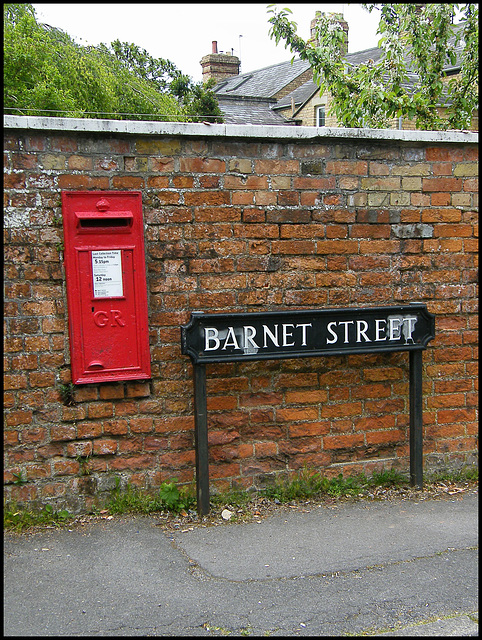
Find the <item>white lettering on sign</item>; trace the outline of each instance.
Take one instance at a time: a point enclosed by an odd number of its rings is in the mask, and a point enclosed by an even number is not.
[[[214,327],[206,327],[204,330],[204,351],[208,351],[225,350],[231,347],[236,350],[242,350],[245,354],[256,353],[262,348],[266,349],[268,346],[268,338],[275,347],[280,348],[279,337],[279,325],[275,324],[271,329],[267,325],[263,325],[262,335],[257,338],[257,332],[255,327],[247,325],[237,328],[230,326],[225,329],[219,330]],[[289,323],[281,325],[281,347],[307,346],[307,332],[309,327],[312,327],[312,323],[294,324]],[[254,339],[258,338],[258,342]]]
[[[93,294],[94,298],[119,297],[123,297],[122,267],[121,250],[92,251]]]
[[[417,318],[414,316],[400,316],[390,316],[386,319],[375,319],[375,342],[386,341],[398,341],[403,337],[405,340],[405,344],[414,343],[413,334]],[[368,323],[364,320],[350,321],[338,321],[329,322],[327,326],[327,331],[329,335],[326,339],[326,344],[336,344],[339,340],[346,344],[353,342],[360,343],[373,341],[366,335],[369,328]],[[341,330],[337,332],[339,326]]]
[[[343,348],[347,345],[357,345],[364,346],[370,343],[391,342],[401,342],[405,345],[416,343],[413,338],[417,317],[413,315],[390,315],[385,318],[376,318],[330,321],[323,327],[313,327],[313,323],[295,323],[263,324],[257,327],[251,325],[229,326],[221,328],[211,327],[204,327],[204,352],[225,352],[238,351],[247,355],[268,349],[271,354],[275,350],[291,349],[295,350],[308,346],[313,349],[322,348],[327,345]],[[315,340],[318,344],[310,344]]]
[[[375,341],[385,341],[386,339],[386,333],[383,335],[380,334],[384,331],[384,327],[380,326],[382,322],[385,326],[386,324],[386,320],[384,319],[376,319],[375,322]]]

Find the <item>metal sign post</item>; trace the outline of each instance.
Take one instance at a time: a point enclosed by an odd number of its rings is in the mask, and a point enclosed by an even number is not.
[[[409,351],[410,463],[410,479],[412,486],[423,487],[423,453],[422,352],[435,336],[435,318],[423,304],[415,303],[409,305],[386,307],[285,311],[261,313],[211,314],[193,311],[189,323],[181,327],[181,349],[183,354],[191,357],[194,369],[194,396],[197,500],[199,515],[206,515],[210,508],[209,485],[206,373],[206,364],[247,360],[279,359],[382,352]]]
[[[410,425],[410,440],[409,444],[410,452],[410,481],[412,486],[422,489],[423,485],[423,410],[422,399],[423,395],[422,386],[422,350],[411,351],[409,355],[409,403]]]
[[[197,507],[199,515],[205,515],[209,513],[210,504],[209,487],[208,443],[207,416],[206,368],[204,364],[194,364],[194,397],[195,419],[195,439],[196,461],[196,479]]]

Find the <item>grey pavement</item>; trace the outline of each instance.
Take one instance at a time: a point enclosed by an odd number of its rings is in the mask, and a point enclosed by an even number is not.
[[[6,534],[4,540],[4,635],[11,636],[314,636],[372,635],[377,636],[478,636],[478,500],[475,491],[442,499],[370,501],[330,505],[307,505],[305,509],[281,510],[256,522],[190,526],[174,531],[159,526],[159,517],[123,517],[22,536]]]

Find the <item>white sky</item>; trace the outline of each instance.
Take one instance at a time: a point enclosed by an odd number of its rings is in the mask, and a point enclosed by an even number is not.
[[[212,52],[212,41],[218,41],[218,52],[232,52],[241,58],[241,72],[247,72],[291,59],[292,55],[281,41],[278,46],[269,38],[268,3],[189,4],[151,3],[110,3],[78,3],[62,4],[34,3],[38,20],[65,31],[80,44],[86,45],[109,44],[116,39],[133,43],[146,50],[155,58],[164,58],[173,62],[177,68],[197,82],[202,79],[200,60],[204,56]],[[309,36],[309,28],[316,11],[343,13],[349,25],[349,53],[375,47],[379,38],[376,34],[379,13],[376,9],[370,14],[358,4],[308,4],[283,2],[275,5],[279,8],[289,7],[292,11],[291,19],[298,24],[298,34],[306,40]]]

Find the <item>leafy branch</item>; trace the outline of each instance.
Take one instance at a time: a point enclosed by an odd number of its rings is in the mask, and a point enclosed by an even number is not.
[[[415,121],[418,128],[425,129],[469,128],[474,110],[478,108],[478,4],[412,4],[367,4],[361,5],[370,12],[375,9],[380,11],[378,50],[374,49],[374,59],[355,65],[349,64],[346,58],[346,35],[335,16],[320,14],[315,29],[315,39],[306,42],[297,35],[297,25],[291,18],[289,8],[279,9],[274,5],[268,5],[270,36],[277,44],[283,40],[287,48],[311,65],[315,82],[319,85],[321,93],[330,93],[329,110],[343,127],[387,127],[391,119],[401,117]],[[460,63],[460,72],[456,78],[448,81],[445,70],[450,66],[456,68]],[[463,20],[455,26],[454,19],[458,13]]]

